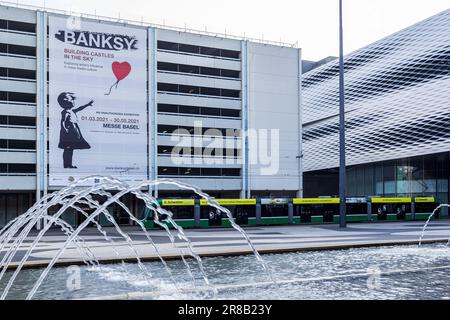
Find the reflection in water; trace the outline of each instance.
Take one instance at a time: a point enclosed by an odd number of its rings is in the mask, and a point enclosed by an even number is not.
[[[217,299],[274,299],[279,297],[284,299],[450,299],[450,249],[444,245],[423,245],[419,246],[402,246],[294,253],[265,255],[264,259],[272,268],[278,285],[273,284],[265,277],[261,277],[262,269],[255,268],[255,259],[251,256],[219,257],[202,259],[205,272],[213,285],[217,288]],[[124,298],[126,294],[132,292],[134,298],[153,299],[213,299],[214,295],[207,286],[198,286],[194,287],[182,261],[170,261],[168,264],[178,285],[185,290],[181,292],[177,290],[161,263],[155,262],[143,263],[152,274],[159,276],[149,280],[142,275],[137,264],[90,266],[80,267],[80,289],[72,291],[66,287],[68,275],[66,268],[53,268],[35,295],[34,299],[71,299],[103,297]],[[24,298],[42,270],[23,270],[10,291],[7,299]],[[201,277],[194,259],[187,260],[200,283]],[[9,278],[12,272],[7,272],[5,279]],[[3,280],[0,289],[5,285]]]

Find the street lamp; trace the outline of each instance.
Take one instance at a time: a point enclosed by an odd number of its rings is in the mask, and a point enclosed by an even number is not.
[[[345,159],[346,161],[345,150],[345,120],[344,87],[344,70],[343,47],[343,34],[342,11],[342,0],[339,0],[339,156],[340,160],[339,177],[339,182],[340,214],[339,225],[342,229],[346,227],[346,166]]]

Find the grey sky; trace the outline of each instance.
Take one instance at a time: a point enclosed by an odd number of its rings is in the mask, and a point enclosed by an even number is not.
[[[171,25],[203,30],[224,33],[239,35],[250,37],[293,43],[297,42],[302,49],[304,59],[317,60],[330,55],[338,55],[338,0],[260,0],[256,1],[242,0],[131,0],[120,1],[106,0],[18,0],[19,3],[46,6],[59,9],[79,11],[117,17],[126,18],[138,20],[143,16],[145,20],[153,23]],[[450,0],[344,0],[345,53],[350,52],[446,9],[450,8]]]

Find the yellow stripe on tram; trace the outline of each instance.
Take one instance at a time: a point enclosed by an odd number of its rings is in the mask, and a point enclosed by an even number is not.
[[[390,198],[372,198],[371,201],[373,203],[411,203],[411,201],[412,201],[410,197],[402,198],[397,198],[394,197]]]
[[[162,202],[162,206],[194,206],[195,202],[195,200],[193,199],[163,199]]]
[[[419,203],[433,203],[435,202],[435,198],[433,197],[415,197],[414,200],[414,202]]]
[[[340,199],[338,198],[295,198],[297,199],[293,199],[293,204],[338,204],[340,203]]]
[[[256,205],[256,199],[212,199],[221,205],[225,205],[223,206],[230,205]],[[207,200],[203,199],[200,201],[200,205],[204,206],[208,205],[208,204]]]

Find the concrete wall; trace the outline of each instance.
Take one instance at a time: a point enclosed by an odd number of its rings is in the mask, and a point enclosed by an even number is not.
[[[271,46],[262,44],[249,43],[249,129],[257,131],[258,141],[249,138],[249,160],[250,186],[251,190],[285,190],[298,191],[300,187],[299,157],[300,151],[299,139],[300,135],[299,79],[300,63],[299,51],[297,49]],[[261,130],[268,129],[273,132],[279,132],[279,140],[274,143],[275,149],[279,149],[278,164],[278,169],[275,174],[265,175],[262,170],[268,167],[258,159],[258,163],[251,163],[256,153],[260,148]],[[272,143],[268,140],[268,146]],[[277,161],[274,157],[273,161]]]

